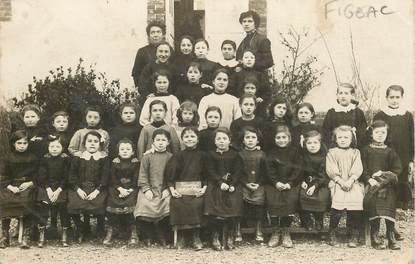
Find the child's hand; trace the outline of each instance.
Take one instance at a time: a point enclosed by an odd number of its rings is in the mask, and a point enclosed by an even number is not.
[[[170,191],[172,195],[174,198],[179,198],[183,196],[175,189],[176,188],[171,187],[170,186]]]
[[[206,89],[212,90],[215,89],[211,86],[207,84],[201,84],[201,88]]]
[[[19,188],[15,186],[11,185],[8,185],[7,188],[8,190],[15,194],[20,192]]]
[[[32,141],[32,142],[41,140],[44,138],[37,136],[35,136],[31,138],[30,141]]]
[[[258,184],[254,183],[247,183],[246,186],[249,190],[253,191],[258,190],[256,189],[260,186]]]
[[[291,185],[289,183],[285,183],[287,184],[284,184],[284,186],[286,190],[290,190],[291,189]]]
[[[231,193],[235,191],[235,187],[233,186],[229,186],[228,192],[229,191]]]
[[[260,97],[259,96],[256,100],[257,103],[262,103],[264,100]]]
[[[56,202],[59,197],[59,196],[62,191],[63,190],[59,187],[57,190],[54,190],[56,191],[52,193],[52,197],[50,197],[51,202],[54,203]]]
[[[144,194],[147,200],[152,200],[154,196],[153,192],[151,190],[147,190]]]
[[[33,186],[33,182],[26,182],[22,183],[19,187],[20,192],[22,192],[29,188]]]
[[[308,185],[306,182],[302,182],[301,187],[302,188],[305,190],[307,189]]]
[[[314,193],[316,188],[314,184],[313,186],[308,189],[306,193],[308,196],[312,196]]]
[[[152,144],[150,149],[146,151],[143,155],[145,155],[155,153],[156,150],[155,149],[154,145]]]
[[[94,200],[98,195],[100,193],[99,190],[95,189],[94,191],[90,193],[87,197],[88,200]]]
[[[147,95],[147,98],[156,96],[153,94],[155,93],[149,93],[151,94]]]
[[[198,192],[195,193],[196,197],[200,197],[204,195],[206,191],[207,187],[208,186],[203,186],[205,187],[200,188]]]
[[[408,170],[410,171],[408,171],[410,175],[414,172],[414,162],[410,162],[408,166]]]
[[[279,182],[276,183],[276,188],[280,191],[285,190],[285,185],[283,183]]]
[[[52,202],[52,198],[54,193],[50,187],[46,189],[47,194],[50,201],[51,200]]]
[[[380,170],[372,174],[372,177],[380,177],[382,175],[382,171]]]
[[[129,192],[128,191],[128,190],[122,187],[119,187],[117,190],[120,192],[119,195],[120,198],[123,198],[129,195],[131,193]]]
[[[162,191],[162,195],[161,199],[163,199],[167,198],[170,194],[169,190],[167,189],[166,189]]]
[[[379,185],[378,181],[374,180],[376,179],[370,178],[368,181],[369,185],[373,187],[374,186],[375,186]]]
[[[87,195],[82,189],[78,188],[77,191],[78,196],[83,200],[86,200],[87,199]]]
[[[228,191],[230,187],[228,184],[224,183],[222,183],[220,187],[222,191]]]

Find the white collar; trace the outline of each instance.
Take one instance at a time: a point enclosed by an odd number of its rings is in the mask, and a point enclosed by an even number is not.
[[[334,106],[334,110],[337,112],[346,112],[346,113],[350,111],[355,109],[356,107],[356,105],[352,103],[351,103],[347,106],[343,106],[339,104],[337,104]]]
[[[390,116],[405,115],[406,112],[407,111],[402,108],[399,108],[395,109],[385,106],[382,110],[386,115]]]
[[[224,67],[235,67],[240,63],[235,59],[237,58],[230,59],[232,60],[227,60],[223,58],[221,58],[220,62],[219,60],[219,64],[220,64]]]
[[[105,157],[106,155],[106,154],[100,151],[98,151],[92,154],[87,151],[84,151],[80,157],[81,158],[85,160],[90,160],[91,158],[91,156],[94,160],[98,161],[100,159]]]

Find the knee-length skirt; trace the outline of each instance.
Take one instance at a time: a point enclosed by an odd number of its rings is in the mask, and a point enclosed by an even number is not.
[[[107,195],[107,191],[101,190],[95,199],[91,200],[84,200],[79,197],[78,193],[74,190],[70,189],[68,192],[68,199],[67,210],[69,214],[79,214],[81,213],[86,214],[90,214],[101,215],[105,214],[105,207]],[[88,195],[94,191],[96,187],[89,186],[91,187],[84,187],[82,190]]]
[[[301,188],[300,191],[300,205],[302,210],[304,210],[314,212],[323,212],[327,211],[330,207],[330,192],[328,188],[326,187],[321,187],[314,192],[313,195],[310,196],[305,193],[308,191]]]
[[[205,196],[204,214],[207,215],[227,218],[228,217],[237,217],[242,216],[243,210],[243,198],[242,191],[240,186],[236,186],[234,192],[222,191],[220,187],[215,184],[208,184],[207,190]]]
[[[265,188],[266,206],[269,213],[271,217],[275,217],[286,216],[293,214],[298,210],[299,196],[299,187],[297,186],[289,190],[285,190],[281,191],[277,190],[274,186],[266,185]]]
[[[15,194],[10,191],[6,188],[0,190],[0,219],[6,218],[17,217],[26,215],[32,212],[34,203],[33,204],[34,198],[34,188],[29,188],[22,192]]]
[[[137,196],[137,201],[136,206],[134,212],[134,217],[150,222],[157,222],[168,216],[170,213],[170,199],[171,197],[170,193],[166,198],[162,198],[161,192],[153,192],[154,196],[152,200],[148,200],[140,189]]]
[[[113,188],[109,188],[107,203],[106,211],[115,214],[124,214],[133,213],[134,210],[136,205],[137,201],[138,190],[135,190],[130,193],[131,194],[126,197],[122,197],[124,198],[119,197],[119,191],[115,188],[111,187]]]

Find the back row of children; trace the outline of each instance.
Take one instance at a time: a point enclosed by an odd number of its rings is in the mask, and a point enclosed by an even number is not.
[[[233,241],[241,239],[238,220],[244,216],[252,218],[256,221],[256,240],[263,241],[261,222],[266,210],[276,228],[267,244],[272,247],[279,245],[281,239],[283,247],[293,247],[289,232],[293,214],[301,210],[300,216],[305,227],[312,228],[310,212],[314,214],[317,229],[322,229],[322,214],[330,207],[330,244],[336,245],[336,231],[342,212],[346,209],[351,237],[348,245],[355,248],[362,219],[365,182],[369,189],[365,205],[371,220],[374,247],[385,248],[378,235],[380,218],[386,218],[389,247],[398,249],[394,230],[396,202],[408,203],[410,196],[408,172],[413,170],[413,116],[399,106],[404,94],[403,88],[395,85],[388,88],[386,94],[388,106],[376,115],[368,137],[364,113],[352,102],[354,86],[342,83],[337,90],[337,106],[327,111],[322,128],[312,123],[315,113],[312,105],[308,103],[299,104],[296,110],[296,122],[292,122],[288,103],[282,98],[274,98],[263,117],[256,112],[259,100],[246,85],[240,86],[244,91],[240,98],[227,94],[230,79],[227,69],[217,69],[212,75],[213,93],[206,92],[199,102],[185,100],[179,105],[162,99],[166,97],[177,100],[174,95],[168,94],[170,85],[169,72],[160,69],[153,74],[155,94],[146,98],[140,117],[135,105],[125,104],[120,107],[120,124],[107,132],[101,125],[102,112],[96,107],[87,108],[85,114],[86,127],[71,135],[68,129],[69,117],[65,112],[57,112],[51,118],[52,132],[44,134],[39,126],[40,110],[31,104],[22,109],[25,131],[16,131],[11,137],[13,153],[2,161],[0,201],[3,234],[0,246],[7,246],[10,218],[24,215],[25,228],[22,247],[26,247],[31,222],[30,215],[34,215],[40,231],[39,247],[44,245],[44,234],[50,207],[59,213],[63,228],[62,243],[67,246],[67,229],[72,217],[80,242],[87,230],[90,215],[97,216],[97,230],[103,233],[106,214],[109,226],[103,244],[111,244],[114,228],[120,220],[130,228],[130,244],[135,245],[138,239],[134,219],[136,219],[146,241],[150,243],[152,234],[146,233],[152,225],[159,240],[163,245],[168,221],[178,230],[192,229],[195,249],[201,249],[199,229],[207,225],[212,230],[212,246],[216,249],[233,249]],[[187,78],[192,79],[192,69],[200,77],[196,64],[189,64]],[[225,236],[220,243],[219,230],[223,228]],[[56,219],[52,215],[51,225],[56,225]]]

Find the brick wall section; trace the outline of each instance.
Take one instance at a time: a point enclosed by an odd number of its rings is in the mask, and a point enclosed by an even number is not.
[[[258,13],[260,16],[261,22],[259,27],[259,31],[265,34],[267,33],[266,29],[267,23],[267,0],[249,0],[249,9],[254,11]]]
[[[11,20],[12,15],[11,4],[11,0],[0,0],[0,21],[7,21]]]
[[[147,20],[148,22],[153,21],[165,21],[165,0],[147,0]]]

